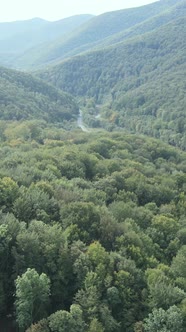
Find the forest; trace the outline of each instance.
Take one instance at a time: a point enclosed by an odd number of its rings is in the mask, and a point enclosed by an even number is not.
[[[186,332],[186,118],[185,81],[186,59],[185,28],[186,0],[161,0],[145,6],[97,15],[81,15],[50,23],[39,18],[22,22],[0,23],[0,230],[0,332]]]
[[[133,38],[129,41],[121,42],[111,47],[74,57],[57,65],[42,71],[38,72],[40,78],[73,95],[78,99],[84,114],[84,119],[89,126],[94,127],[102,127],[109,131],[116,130],[121,130],[148,135],[152,137],[160,138],[170,144],[185,149],[186,136],[185,135],[185,106],[186,102],[185,97],[185,81],[186,69],[185,62],[186,46],[183,42],[186,33],[185,28],[186,24],[185,17],[173,21],[157,29],[153,32],[145,34],[141,37]],[[101,116],[99,121],[95,121],[95,116],[98,112]],[[183,8],[182,14],[185,15],[186,11],[186,1]]]
[[[186,285],[185,281],[186,245],[186,154],[157,140],[142,136],[126,135],[116,132],[111,133],[98,131],[87,134],[78,130],[68,131],[51,126],[41,125],[38,120],[11,124],[1,133],[0,192],[1,215],[0,228],[1,247],[0,302],[1,316],[11,313],[16,315],[19,331],[35,332],[87,331],[136,331],[183,331],[186,323]],[[25,138],[21,130],[24,126],[36,134]],[[15,134],[9,129],[14,126]]]

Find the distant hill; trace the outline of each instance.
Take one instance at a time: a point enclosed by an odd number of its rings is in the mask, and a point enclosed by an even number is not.
[[[159,14],[149,18],[141,23],[137,24],[132,27],[110,37],[106,38],[102,44],[97,45],[97,49],[116,44],[116,43],[121,42],[128,39],[132,37],[139,36],[143,35],[145,33],[150,32],[176,19],[183,17],[185,17],[186,13],[186,2],[182,0],[183,1],[178,1],[177,3],[163,11]]]
[[[58,90],[54,87],[44,82],[43,81],[28,74],[13,70],[0,67],[0,120],[11,120],[42,119],[48,122],[60,122],[60,121],[73,119],[78,114],[78,107],[71,96]]]
[[[117,34],[120,33],[125,35],[125,40],[129,33],[128,29],[136,28],[132,35],[139,34],[138,29],[138,25],[151,19],[165,12],[180,2],[178,1],[166,0],[168,1],[158,1],[151,4],[135,8],[121,10],[102,14],[93,18],[69,34],[53,42],[42,44],[24,53],[13,61],[14,66],[21,68],[32,68],[41,67],[49,64],[53,64],[69,57],[80,54],[83,52],[92,50],[98,46],[102,48],[105,42],[110,45],[117,41],[112,41],[112,38],[118,38]],[[142,30],[142,34],[146,32],[151,28],[147,23]],[[155,27],[160,26],[163,19],[156,20]]]
[[[23,31],[27,33],[28,31],[32,31],[35,29],[39,29],[44,26],[48,23],[47,21],[39,18],[34,18],[32,19],[19,21],[7,22],[1,22],[0,25],[0,41],[5,40],[12,37],[13,36],[15,36],[23,32]]]
[[[172,144],[178,145],[184,148],[186,140],[185,134],[186,122],[185,99],[186,51],[185,34],[186,36],[186,16],[176,20],[172,20],[168,23],[157,29],[137,37],[134,37],[126,41],[118,43],[111,47],[89,53],[69,59],[54,67],[40,73],[42,78],[52,83],[58,87],[77,96],[90,98],[92,97],[97,104],[107,104],[108,111],[102,114],[103,119],[109,124],[109,128],[121,127],[131,131],[143,133],[153,136],[162,138]],[[182,10],[186,10],[186,3],[185,1]]]
[[[0,23],[0,62],[3,63],[9,63],[9,59],[16,61],[16,57],[24,52],[28,49],[35,47],[39,44],[52,41],[64,35],[69,33],[93,17],[93,15],[87,15],[78,15],[56,21],[52,22],[47,21],[37,18],[30,20],[21,21],[5,23]],[[7,56],[10,58],[6,61]],[[11,60],[10,63],[11,66]]]

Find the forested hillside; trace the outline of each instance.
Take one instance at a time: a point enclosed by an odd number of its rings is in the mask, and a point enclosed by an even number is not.
[[[93,104],[106,104],[101,113],[103,120],[100,125],[111,130],[114,128],[124,128],[132,132],[144,133],[152,136],[159,137],[170,143],[181,147],[185,150],[185,119],[186,115],[185,110],[185,81],[186,67],[185,63],[186,57],[186,46],[185,42],[186,26],[186,18],[183,17],[166,24],[150,33],[144,34],[139,37],[132,38],[128,41],[122,42],[102,50],[88,53],[84,55],[75,57],[63,62],[60,64],[40,73],[41,77],[57,86],[71,93],[76,96],[85,98],[93,98]],[[91,126],[94,121],[89,118],[88,122]],[[183,6],[184,11],[186,8],[186,1]],[[89,106],[85,112],[89,112]]]
[[[18,123],[14,123],[14,131],[17,127],[17,140],[12,135],[10,123],[1,129],[0,196],[1,211],[0,228],[1,249],[0,300],[0,310],[2,318],[11,313],[16,316],[20,331],[25,331],[32,323],[36,323],[26,331],[33,332],[91,332],[108,332],[159,331],[180,332],[185,331],[186,321],[185,249],[186,245],[185,233],[186,185],[186,154],[160,142],[149,138],[125,135],[116,132],[111,134],[100,132],[89,134],[78,132],[66,132],[55,127],[42,127],[32,141],[23,139]]]
[[[141,36],[145,33],[150,32],[176,19],[183,17],[185,17],[186,13],[186,4],[184,0],[180,0],[182,1],[175,2],[174,5],[167,8],[163,10],[158,14],[138,24],[136,24],[130,28],[123,31],[119,33],[105,39],[101,46],[103,47],[113,45],[119,42],[121,42],[135,36]],[[99,44],[97,48],[98,50],[99,48]]]
[[[139,34],[138,29],[138,25],[160,15],[165,11],[165,15],[167,14],[167,10],[169,10],[181,1],[179,0],[175,1],[170,0],[166,1],[158,1],[146,6],[110,12],[94,17],[86,23],[81,25],[79,28],[69,34],[58,39],[44,44],[29,50],[23,54],[11,60],[14,66],[20,68],[33,69],[37,67],[41,67],[58,62],[62,60],[89,50],[90,51],[97,47],[103,48],[104,43],[111,45],[114,43],[118,33],[126,34],[126,36],[130,36],[130,32],[128,30],[134,27],[134,34]],[[157,26],[161,25],[166,19],[160,18],[155,22]],[[148,31],[148,28],[151,29],[151,25],[145,25],[143,33]],[[181,16],[181,11],[177,14]],[[114,39],[112,44],[112,38]]]
[[[186,332],[186,108],[186,42],[186,0],[160,0],[150,5],[108,13],[94,17],[90,15],[81,15],[51,23],[40,19],[0,25],[0,49],[3,44],[4,53],[0,52],[0,60],[10,66],[31,67],[35,70],[31,73],[0,67],[0,332]],[[30,42],[35,46],[24,53]],[[32,41],[29,41],[33,31],[37,31]]]
[[[73,97],[38,79],[29,74],[0,67],[0,119],[6,120],[41,119],[50,122],[61,122],[75,118],[76,119],[78,112],[78,107],[73,98]]]

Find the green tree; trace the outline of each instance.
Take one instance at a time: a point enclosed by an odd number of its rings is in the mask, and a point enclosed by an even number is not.
[[[50,332],[49,329],[48,325],[48,321],[47,319],[43,319],[37,323],[31,325],[26,331],[27,332]]]
[[[5,177],[1,179],[0,180],[0,207],[5,206],[6,209],[10,208],[17,197],[18,195],[18,190],[19,188],[16,182],[9,177]]]
[[[49,300],[50,290],[50,283],[49,279],[46,274],[42,273],[40,276],[35,269],[28,268],[26,272],[22,276],[18,276],[16,280],[16,299],[15,303],[16,311],[16,317],[20,330],[23,331],[28,327],[34,322],[42,318],[46,315],[46,312]]]
[[[179,225],[177,220],[174,219],[163,215],[158,215],[153,218],[150,229],[149,230],[149,234],[153,234],[151,235],[154,241],[154,242],[158,243],[160,247],[164,249],[167,248],[171,240],[172,240],[175,238],[175,234],[177,233]]]
[[[153,307],[167,309],[171,306],[179,303],[184,299],[186,298],[186,293],[180,288],[176,286],[175,287],[174,281],[173,281],[164,274],[164,272],[159,269],[149,269],[146,273],[147,277],[147,281],[149,293],[149,299],[151,307]]]
[[[14,212],[17,217],[21,220],[23,220],[27,222],[31,220],[31,219],[35,219],[42,220],[46,222],[50,221],[51,219],[54,220],[58,219],[59,215],[58,213],[59,211],[59,207],[57,202],[54,198],[50,198],[49,194],[45,192],[38,187],[31,185],[28,189],[22,186],[20,189],[20,194],[19,196],[14,203]]]
[[[0,225],[0,314],[5,313],[9,296],[8,297],[9,281],[9,266],[10,252],[9,247],[11,239],[11,237],[8,231],[8,226],[3,224],[4,225]]]
[[[183,319],[182,314],[180,309],[175,306],[172,306],[166,311],[161,308],[157,309],[154,309],[152,313],[144,320],[144,328],[145,332],[182,332],[183,330]]]
[[[100,322],[95,318],[91,321],[88,331],[89,332],[104,332],[105,330]]]
[[[82,311],[79,305],[75,304],[72,304],[70,308],[70,312],[64,311],[66,310],[61,310],[56,312],[49,317],[49,326],[52,332],[85,332],[86,330],[86,325],[83,319]]]
[[[173,258],[172,267],[171,265],[171,270],[173,273],[175,277],[179,277],[186,278],[186,245],[185,245],[181,247],[177,254],[175,258]]]
[[[85,243],[94,240],[98,239],[98,234],[100,222],[100,216],[99,211],[96,206],[92,203],[80,202],[73,202],[61,208],[61,218],[64,229],[65,228],[72,225],[76,225],[78,231],[77,233],[79,236],[80,240],[84,241]]]
[[[72,265],[67,243],[64,232],[58,223],[50,225],[40,221],[32,220],[28,227],[21,230],[17,236],[16,241],[16,245],[13,249],[12,252],[14,260],[14,269],[17,275],[21,275],[28,267],[36,269],[39,274],[43,272],[50,278],[51,284],[51,291],[50,302],[53,311],[57,310],[67,302],[70,304],[74,295],[75,282],[72,281],[73,279]]]

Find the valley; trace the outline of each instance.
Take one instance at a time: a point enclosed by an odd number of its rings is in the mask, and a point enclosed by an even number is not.
[[[0,22],[0,331],[9,332],[186,332],[186,96],[186,0],[159,0],[146,5],[104,13],[99,15],[88,14],[76,15],[53,22],[40,18],[4,23]]]

